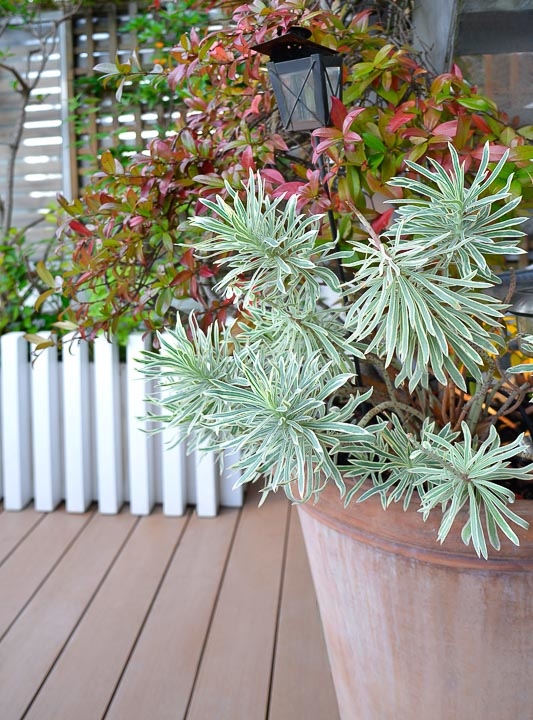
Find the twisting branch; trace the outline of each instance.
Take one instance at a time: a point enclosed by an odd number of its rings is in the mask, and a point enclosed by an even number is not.
[[[465,404],[457,421],[453,427],[454,432],[460,430],[462,422],[467,421],[470,428],[474,428],[477,426],[483,405],[485,401],[487,393],[492,383],[492,377],[493,373],[489,372],[487,375],[487,379],[480,385],[478,387],[473,395]]]
[[[0,61],[0,68],[10,73],[15,79],[20,87],[20,91],[19,89],[15,90],[18,92],[23,91],[29,91],[31,88],[26,82],[23,77],[15,67],[4,62]]]
[[[374,246],[378,249],[382,249],[382,244],[379,236],[371,225],[365,217],[355,205],[350,202],[351,209],[360,221],[362,226],[368,234],[371,241]]]
[[[375,406],[364,415],[362,419],[358,423],[358,427],[366,427],[372,419],[381,413],[386,410],[394,410],[397,415],[399,410],[416,417],[424,423],[425,417],[420,411],[413,407],[395,400],[388,400],[390,401],[385,401]]]
[[[15,168],[18,155],[22,141],[28,106],[32,92],[38,85],[51,54],[55,51],[56,45],[55,39],[60,26],[75,15],[84,1],[80,0],[75,3],[58,18],[51,18],[48,31],[44,31],[41,9],[32,7],[29,11],[24,27],[29,30],[39,44],[38,48],[30,52],[27,59],[26,77],[16,66],[4,60],[0,61],[0,68],[11,75],[16,84],[16,91],[21,99],[19,111],[8,146],[5,190],[0,200],[0,229],[6,237],[13,222],[14,202]],[[21,15],[22,11],[17,8],[17,12],[13,11],[2,20],[0,26],[0,37],[6,32],[15,19]],[[31,56],[40,53],[40,61],[36,69],[34,78],[29,82],[29,64]]]
[[[401,420],[405,420],[405,413],[418,418],[423,421],[425,416],[420,410],[398,400],[396,389],[389,375],[382,359],[378,356],[372,353],[368,355],[368,360],[371,361],[375,369],[379,371],[381,377],[386,387],[389,398],[387,402]]]
[[[489,417],[489,425],[495,425],[498,419],[507,415],[518,409],[522,403],[528,391],[531,390],[530,384],[526,382],[512,391],[509,396],[495,413]]]

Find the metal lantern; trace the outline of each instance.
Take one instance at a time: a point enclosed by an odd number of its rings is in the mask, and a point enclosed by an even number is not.
[[[254,46],[253,50],[269,56],[271,60],[267,65],[269,76],[278,105],[282,122],[285,128],[293,131],[310,130],[330,125],[331,96],[341,99],[342,89],[342,57],[335,51],[309,40],[311,33],[306,28],[292,27],[288,32],[270,41]]]

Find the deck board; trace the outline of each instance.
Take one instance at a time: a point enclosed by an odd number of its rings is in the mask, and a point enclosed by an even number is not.
[[[218,720],[339,720],[311,577],[296,514],[282,495],[270,497],[261,509],[256,494],[249,492],[243,509],[224,509],[217,518],[198,518],[192,510],[183,518],[165,518],[159,508],[150,516],[136,519],[125,509],[118,517],[93,514],[67,516],[63,510],[44,515],[27,510],[24,519],[4,526],[7,557],[0,569],[0,594],[10,599],[12,623],[0,644],[0,720]]]
[[[21,718],[62,650],[135,523],[135,518],[128,514],[123,513],[116,517],[96,515],[90,521],[7,634],[0,646],[0,718]]]
[[[223,510],[216,520],[193,517],[185,535],[177,550],[145,626],[106,716],[106,720],[124,720],[128,718],[154,718],[158,720],[180,720],[185,717],[205,639],[207,635],[227,557],[239,515],[238,510]]]
[[[283,586],[283,598],[281,606],[268,720],[291,720],[313,718],[328,720],[339,720],[334,690],[317,602],[297,512],[294,506],[291,510],[290,526]]]
[[[280,495],[270,497],[261,508],[257,508],[257,499],[253,496],[247,499],[222,587],[218,604],[188,714],[186,720],[204,720],[211,718],[218,720],[264,720],[269,693],[273,651],[276,629],[289,506],[285,498]]]
[[[0,565],[9,555],[24,539],[29,532],[44,518],[43,514],[35,512],[33,509],[28,508],[21,511],[15,512],[3,510],[0,514]]]
[[[90,519],[90,514],[78,515],[69,515],[63,510],[47,515],[23,541],[6,560],[0,568],[0,639],[18,614],[24,607],[55,566],[69,546]]]
[[[162,518],[160,512],[139,520],[127,544],[118,558],[25,717],[29,720],[94,720],[103,716],[134,644],[187,518]]]

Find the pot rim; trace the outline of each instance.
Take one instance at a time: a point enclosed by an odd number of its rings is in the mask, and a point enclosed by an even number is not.
[[[380,548],[384,551],[443,566],[460,566],[478,571],[485,569],[506,572],[533,572],[533,500],[516,500],[512,506],[513,511],[529,522],[528,531],[513,525],[521,544],[516,546],[500,531],[501,550],[496,550],[488,545],[488,560],[477,557],[471,543],[467,547],[461,540],[460,533],[462,516],[466,522],[466,511],[461,512],[458,520],[442,545],[436,540],[440,519],[438,511],[434,511],[424,523],[421,513],[414,508],[404,511],[402,502],[392,504],[384,511],[379,497],[375,496],[361,503],[352,502],[346,509],[335,485],[327,484],[316,503],[299,504],[299,510],[331,528],[360,542]]]

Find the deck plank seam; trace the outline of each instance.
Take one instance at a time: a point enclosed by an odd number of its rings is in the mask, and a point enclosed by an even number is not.
[[[31,534],[39,525],[44,519],[47,513],[42,513],[36,520],[36,521],[26,532],[15,544],[11,549],[0,561],[0,568],[11,556],[17,549]],[[1,514],[7,511],[3,511]]]
[[[238,529],[240,525],[245,504],[238,508],[238,516],[234,525],[231,538],[216,592],[213,603],[200,653],[198,659],[196,670],[182,720],[187,720],[198,681],[200,671],[204,658],[215,615],[220,598],[231,556],[233,551]]]
[[[286,578],[286,573],[288,546],[291,523],[293,520],[290,504],[287,511],[288,515],[285,526],[285,531],[281,569],[281,573],[278,597],[278,601],[276,617],[274,628],[274,640],[273,644],[271,666],[267,702],[265,712],[265,720],[270,717],[272,695],[276,658],[279,635],[281,611]]]
[[[62,655],[81,623],[106,580],[129,541],[135,529],[139,523],[141,517],[137,517],[125,537],[94,590],[88,599],[84,608],[70,632],[48,668],[26,708],[20,720],[24,720],[27,716],[32,706],[57,664]],[[98,513],[93,513],[92,518],[96,517]],[[84,526],[87,527],[88,523]]]
[[[31,602],[36,596],[44,585],[52,575],[57,567],[91,521],[95,514],[94,512],[91,512],[85,521],[67,544],[55,562],[50,566],[49,570],[38,584],[30,595],[22,605],[16,614],[6,627],[3,633],[0,634],[0,644],[7,634],[17,621],[21,615]],[[47,513],[44,515],[50,515],[53,513]]]
[[[124,664],[116,680],[115,686],[102,715],[101,720],[105,720],[108,714],[130,661],[134,653],[160,591],[174,559],[176,553],[181,543],[192,518],[192,512],[189,507],[185,513],[186,519],[179,533],[171,553],[155,589],[154,593],[139,627],[136,635],[129,652],[125,659]]]

